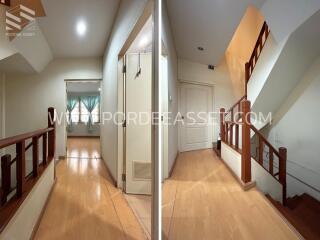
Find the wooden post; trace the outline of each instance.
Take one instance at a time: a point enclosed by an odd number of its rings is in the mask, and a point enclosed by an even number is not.
[[[7,201],[7,197],[10,192],[11,186],[11,163],[10,165],[11,159],[11,155],[8,155],[8,154],[1,157],[1,171],[2,177],[1,184],[3,193],[1,197],[1,206],[3,206]]]
[[[237,123],[235,126],[235,146],[237,150],[239,147],[239,126]]]
[[[222,108],[220,110],[220,133],[221,141],[224,142],[225,140],[225,128],[224,124],[225,110],[226,109]]]
[[[283,205],[286,205],[286,171],[287,153],[287,149],[282,147],[280,148],[279,149],[279,156],[280,154],[279,163],[279,182],[282,184],[283,188]]]
[[[247,183],[251,181],[251,152],[250,131],[250,101],[245,100],[241,102],[242,112],[242,141],[241,162],[241,178],[244,183]]]
[[[42,148],[43,152],[42,156],[43,154],[43,165],[46,165],[47,163],[47,133],[44,133],[42,137],[43,142],[43,146]]]
[[[263,155],[264,145],[263,141],[261,137],[259,137],[259,141],[258,142],[259,146],[259,150],[258,155],[259,153],[258,158],[259,164],[263,166]]]
[[[274,173],[273,168],[273,151],[270,147],[269,154],[269,172],[272,176],[273,175],[273,171]]]
[[[234,111],[232,108],[231,113],[231,117],[230,132],[230,144],[232,147],[233,143],[233,127],[234,123],[233,125],[234,117]]]
[[[36,136],[32,138],[32,142],[33,146],[32,151],[33,149],[33,160],[32,158],[33,164],[33,177],[37,177],[38,176],[39,166],[39,140],[37,136]]]
[[[25,141],[23,141],[16,144],[16,153],[17,157],[16,164],[16,170],[17,188],[17,196],[19,199],[22,195],[24,191],[25,185]]]
[[[50,160],[54,159],[55,151],[55,143],[56,133],[55,129],[56,125],[55,120],[55,109],[51,107],[51,108],[48,109],[48,127],[50,128],[54,128],[54,130],[49,132],[48,135],[48,155],[50,159]]]

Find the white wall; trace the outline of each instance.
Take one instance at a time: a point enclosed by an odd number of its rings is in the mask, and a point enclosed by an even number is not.
[[[272,33],[271,32],[265,44],[258,61],[251,76],[247,86],[248,95],[248,99],[253,106],[269,76],[285,45],[288,39],[284,39],[281,43],[277,43]]]
[[[88,130],[88,128],[86,124],[82,123],[77,123],[79,124],[73,124],[72,127],[72,131],[67,133],[67,136],[70,137],[75,137],[79,136],[84,137],[99,137],[100,135],[100,124],[93,124],[92,129],[89,133]]]
[[[215,114],[214,134],[213,138],[214,142],[217,140],[220,132],[220,121],[219,117],[220,108],[224,108],[228,109],[230,107],[236,102],[235,91],[230,77],[230,73],[227,66],[225,59],[216,67],[214,71],[208,69],[208,66],[201,64],[182,59],[178,59],[178,77],[179,81],[190,82],[196,83],[214,85],[214,104],[213,102],[214,110],[217,114]]]
[[[300,179],[312,186],[320,190],[320,163],[319,159],[320,153],[320,141],[319,137],[320,129],[319,121],[320,115],[320,110],[319,106],[320,98],[319,94],[320,90],[320,56],[316,61],[312,64],[299,83],[281,107],[274,117],[274,123],[266,131],[269,141],[277,147],[286,147],[288,150],[287,172]],[[320,193],[318,193],[288,176],[288,197],[306,192],[320,200]]]
[[[5,240],[28,240],[31,236],[34,228],[37,223],[38,219],[45,204],[48,196],[53,186],[54,182],[54,161],[51,162],[36,184],[21,205],[15,214],[0,235],[0,239]]]
[[[113,113],[117,112],[118,104],[117,105],[118,99],[117,95],[118,91],[117,83],[118,61],[118,55],[121,49],[133,28],[136,22],[141,15],[147,1],[145,0],[122,0],[120,5],[109,40],[104,57],[103,67],[102,98],[102,112],[108,112]],[[110,121],[106,121],[101,127],[101,140],[102,156],[115,179],[117,179],[117,140],[118,134],[117,125]]]
[[[236,151],[232,148],[223,142],[221,142],[221,157],[223,160],[229,167],[238,178],[239,179],[241,179],[241,155]]]
[[[6,80],[6,137],[12,136],[41,128],[47,127],[47,107],[55,107],[59,116],[66,111],[66,88],[65,79],[102,79],[102,58],[89,58],[87,59],[60,59],[52,61],[41,73],[29,75],[7,75]],[[57,125],[56,156],[65,156],[65,139],[66,133],[65,122],[63,118],[62,123]]]
[[[262,7],[261,10],[270,28],[274,34],[278,43],[282,41],[293,32],[307,19],[320,9],[320,0],[309,0],[305,1],[299,0],[267,0]]]
[[[168,76],[168,93],[170,101],[169,100],[168,112],[175,116],[178,112],[178,62],[176,50],[175,46],[171,27],[168,16],[166,1],[163,1],[162,18],[163,22],[162,23],[162,40],[166,51],[167,57],[168,66],[167,70]],[[178,125],[170,124],[173,123],[173,119],[170,119],[168,134],[168,173],[172,169],[174,162],[178,152]]]
[[[5,76],[4,74],[0,72],[0,139],[4,138],[5,130],[5,125],[4,127],[5,121]]]
[[[252,158],[251,161],[251,165],[252,181],[255,181],[257,188],[264,193],[271,195],[276,201],[282,202],[282,185],[272,176],[260,165]],[[221,157],[223,160],[229,167],[238,178],[241,179],[241,154],[223,142],[222,141],[221,148]]]

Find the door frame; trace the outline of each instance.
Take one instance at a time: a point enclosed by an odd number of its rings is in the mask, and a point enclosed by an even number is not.
[[[159,131],[160,131],[161,138],[160,141],[161,145],[159,151],[161,151],[160,159],[162,162],[161,166],[162,168],[162,177],[161,175],[162,181],[163,181],[169,177],[169,121],[165,122],[164,123],[164,119],[162,119]],[[163,115],[162,110],[169,112],[169,85],[168,64],[168,58],[169,58],[167,49],[163,41],[162,42],[162,47],[161,58],[160,62],[162,65],[162,59],[165,58],[166,60],[166,72],[165,70],[166,75],[165,79],[166,81],[164,85],[163,82],[163,70],[162,68],[161,75],[161,80],[159,85],[160,89],[159,101],[160,103],[160,112],[163,117]],[[162,88],[165,87],[165,89]]]
[[[66,115],[67,97],[67,84],[70,83],[93,83],[97,82],[100,83],[100,87],[101,85],[103,80],[99,78],[100,79],[89,79],[91,78],[85,79],[85,78],[83,79],[64,79],[65,85],[64,83],[65,91],[65,98],[64,103],[65,113]],[[64,128],[63,126],[64,132],[65,147],[65,151],[64,155],[66,156],[59,156],[62,158],[67,158],[68,147],[67,142],[68,138],[68,134],[66,128],[68,124],[67,122],[67,118],[65,115],[64,120]],[[100,95],[100,99],[102,99],[103,90],[101,87]],[[101,111],[101,102],[100,104],[100,113]],[[100,138],[101,136],[101,127],[100,129]],[[101,142],[101,137],[100,139],[100,144]]]
[[[215,101],[215,89],[214,84],[197,82],[193,81],[181,80],[179,80],[178,89],[178,112],[181,113],[181,88],[183,84],[187,84],[199,86],[203,86],[211,88],[212,96],[212,111],[214,112],[216,104]],[[178,125],[178,142],[179,152],[182,152],[181,139],[181,123],[179,120]],[[212,139],[214,142],[215,128],[214,121],[212,118],[212,129],[211,136],[212,134]]]
[[[123,69],[125,65],[125,56],[128,50],[133,42],[136,38],[143,27],[150,17],[152,16],[154,8],[154,2],[151,0],[149,0],[146,5],[142,13],[122,47],[118,55],[118,67],[117,71],[118,87],[118,95],[117,110],[120,114],[125,112],[125,98],[124,93],[125,89],[125,74],[123,73]],[[117,187],[125,191],[125,186],[124,182],[125,182],[123,177],[126,172],[126,168],[125,164],[126,162],[125,155],[126,157],[125,148],[125,128],[123,128],[122,123],[126,120],[122,116],[118,116],[117,122],[118,124],[118,130],[117,153]],[[152,150],[152,156],[155,154]]]

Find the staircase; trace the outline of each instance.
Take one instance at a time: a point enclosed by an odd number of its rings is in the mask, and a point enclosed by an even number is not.
[[[313,240],[320,239],[320,202],[307,194],[303,194],[299,196],[295,196],[287,199],[287,205],[285,206],[278,202],[273,199],[270,195],[266,195],[270,201],[285,217],[300,233],[305,239],[309,240]]]

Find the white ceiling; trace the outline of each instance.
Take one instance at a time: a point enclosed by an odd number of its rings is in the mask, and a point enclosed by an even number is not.
[[[153,21],[152,17],[150,17],[145,24],[139,33],[136,38],[133,42],[128,50],[128,53],[132,53],[147,52],[152,51],[153,30]]]
[[[218,65],[226,50],[249,4],[254,4],[257,8],[261,7],[265,0],[167,0],[168,10],[178,56],[185,59],[205,64],[209,64]],[[196,48],[200,46],[203,47],[205,51],[200,51]]]
[[[38,19],[40,27],[46,38],[51,48],[54,57],[98,57],[103,56],[106,46],[118,8],[120,0],[42,0],[47,16]],[[87,35],[81,38],[76,34],[76,24],[79,19],[84,20],[87,24]]]

